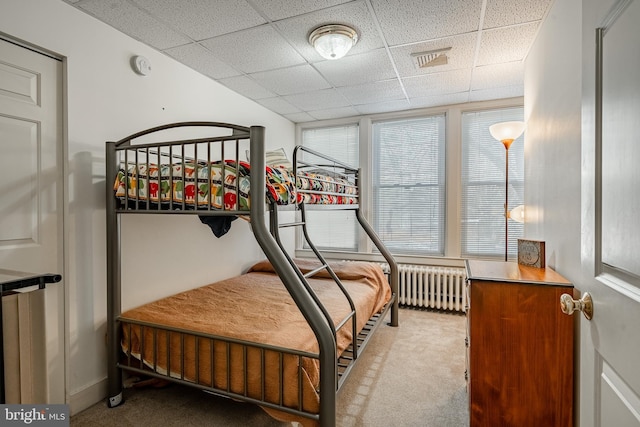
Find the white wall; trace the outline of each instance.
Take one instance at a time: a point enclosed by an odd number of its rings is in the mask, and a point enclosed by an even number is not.
[[[581,100],[582,38],[580,13],[582,9],[581,0],[555,1],[526,60],[525,69],[525,120],[527,125],[525,148],[525,200],[526,212],[525,237],[546,241],[547,264],[574,282],[580,277],[581,203]]]
[[[67,376],[67,400],[74,414],[106,396],[106,358],[105,211],[104,141],[118,139],[142,129],[169,122],[191,120],[212,120],[244,125],[261,125],[266,127],[267,147],[292,149],[294,142],[294,127],[292,123],[146,46],[58,0],[2,0],[0,32],[56,53],[66,59],[66,109],[67,195],[65,257],[67,268],[64,274],[68,323]],[[218,239],[195,217],[158,217],[136,216],[124,220],[123,230],[137,230],[139,237],[162,228],[162,238],[146,241],[141,238],[125,240],[122,247],[127,262],[122,266],[127,277],[123,301],[125,308],[171,293],[237,274],[263,256],[246,222],[239,220],[234,222],[230,233]],[[145,55],[152,65],[152,73],[146,77],[137,76],[128,65],[131,55]],[[160,265],[157,257],[167,256]],[[111,185],[112,177],[107,177],[107,185]]]
[[[556,0],[553,5],[526,60],[525,67],[525,119],[527,124],[525,148],[525,201],[526,211],[525,236],[546,241],[547,263],[580,288],[581,279],[581,166],[582,89],[582,0]],[[579,396],[579,391],[575,398],[577,419]],[[581,385],[577,384],[576,390],[582,389]]]

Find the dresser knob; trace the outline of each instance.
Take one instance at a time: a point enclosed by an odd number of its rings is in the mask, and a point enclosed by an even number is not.
[[[560,304],[562,312],[568,315],[572,315],[576,311],[581,311],[587,320],[591,320],[593,316],[593,303],[591,295],[586,291],[580,300],[574,300],[571,295],[565,293],[561,295],[560,300]]]

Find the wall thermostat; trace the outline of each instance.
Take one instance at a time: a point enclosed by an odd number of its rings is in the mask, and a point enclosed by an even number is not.
[[[131,65],[134,71],[138,74],[144,76],[148,75],[151,71],[151,66],[147,58],[143,56],[133,56],[131,59]]]

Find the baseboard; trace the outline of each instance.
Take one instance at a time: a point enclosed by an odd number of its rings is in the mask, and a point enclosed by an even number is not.
[[[106,378],[77,392],[70,395],[69,404],[70,415],[72,416],[88,408],[101,401],[105,401],[106,406],[107,388],[107,380]]]

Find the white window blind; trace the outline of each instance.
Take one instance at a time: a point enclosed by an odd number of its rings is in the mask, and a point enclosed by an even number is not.
[[[319,249],[332,250],[357,251],[357,220],[353,210],[314,210],[306,209],[307,227],[311,240]],[[353,167],[358,167],[359,140],[358,125],[351,125],[311,129],[302,129],[302,145],[316,151],[333,157]],[[317,158],[308,158],[312,162],[316,162]]]
[[[380,122],[373,123],[372,134],[373,168],[372,175],[373,227],[391,252],[401,254],[444,255],[445,209],[445,114],[433,116]]]
[[[503,121],[522,121],[524,117],[523,108],[504,109],[463,113],[462,118],[462,185],[461,208],[461,257],[487,258],[500,257],[504,260],[505,248],[505,217],[504,213],[505,195],[505,181],[506,151],[503,144],[492,137],[489,132],[489,126]],[[516,206],[523,204],[524,196],[524,135],[513,142],[508,152],[509,157],[508,184],[508,209],[512,210]],[[523,224],[510,219],[508,225],[508,252],[510,258],[517,256],[517,238],[522,237],[523,231]]]

